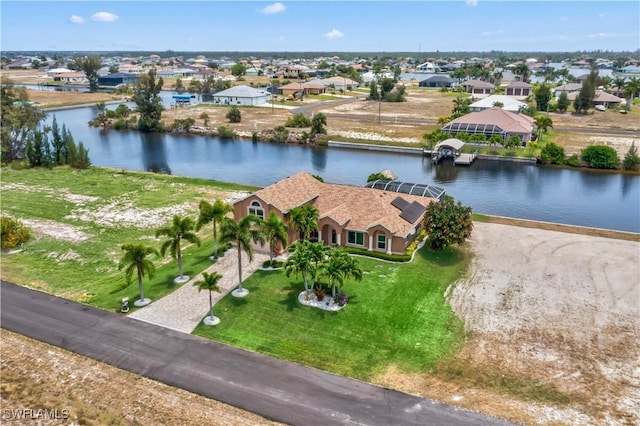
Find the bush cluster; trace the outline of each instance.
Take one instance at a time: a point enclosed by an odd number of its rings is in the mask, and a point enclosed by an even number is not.
[[[20,246],[28,241],[31,237],[31,232],[21,221],[7,216],[2,216],[0,219],[0,247],[3,249],[12,249]]]

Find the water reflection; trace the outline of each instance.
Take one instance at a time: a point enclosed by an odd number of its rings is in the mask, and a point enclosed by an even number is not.
[[[433,165],[434,173],[434,181],[438,183],[450,183],[456,181],[462,166],[455,166],[453,163],[453,159],[446,159],[441,161],[438,165]]]
[[[322,147],[310,148],[311,156],[311,163],[314,169],[315,170],[321,172],[325,170],[327,165],[327,148]]]
[[[166,149],[165,145],[166,141],[164,135],[144,133],[140,133],[141,151],[145,170],[150,172],[166,174],[171,174],[171,170],[168,163]]]

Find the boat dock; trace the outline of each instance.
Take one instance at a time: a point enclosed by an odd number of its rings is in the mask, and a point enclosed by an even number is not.
[[[454,159],[454,165],[471,165],[477,157],[477,153],[475,152],[473,153],[461,153],[457,155]]]

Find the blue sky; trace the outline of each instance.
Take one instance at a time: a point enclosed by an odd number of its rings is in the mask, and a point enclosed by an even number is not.
[[[0,4],[1,50],[66,50],[225,51],[372,51],[376,52],[485,51],[493,50],[522,51],[637,50],[640,46],[640,1],[500,1],[474,0],[440,1],[292,1],[270,2],[237,1],[11,1],[3,0]]]

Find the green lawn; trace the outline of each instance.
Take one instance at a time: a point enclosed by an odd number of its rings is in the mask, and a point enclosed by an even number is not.
[[[124,273],[116,268],[122,253],[120,244],[141,242],[159,248],[162,241],[155,238],[156,229],[167,224],[175,212],[197,218],[199,200],[206,199],[211,202],[216,195],[224,196],[224,191],[254,190],[248,187],[204,180],[145,173],[126,172],[97,168],[80,171],[61,166],[52,170],[42,169],[13,170],[9,168],[2,169],[2,213],[36,223],[41,229],[36,232],[37,237],[25,245],[24,252],[0,258],[2,278],[19,284],[40,288],[51,293],[110,310],[118,308],[120,299],[128,295],[133,302],[138,296],[137,281],[125,289]],[[154,259],[158,272],[153,280],[145,280],[145,296],[155,299],[174,290],[173,278],[177,275],[177,264],[168,256],[163,259]],[[212,264],[208,258],[213,248],[210,226],[202,229],[202,247],[187,247],[184,253],[184,273],[193,276]]]
[[[339,374],[368,380],[393,364],[406,371],[424,371],[434,368],[438,361],[446,358],[454,352],[463,338],[463,327],[444,299],[445,289],[465,272],[469,259],[463,252],[452,250],[436,253],[423,248],[408,265],[360,258],[365,274],[362,282],[347,282],[343,289],[350,299],[346,307],[338,312],[330,312],[300,305],[296,298],[303,289],[301,277],[287,278],[282,271],[267,272],[257,271],[243,283],[252,292],[246,299],[238,299],[228,296],[216,304],[214,311],[221,319],[221,324],[215,327],[199,325],[194,334],[254,351],[300,363]]]

